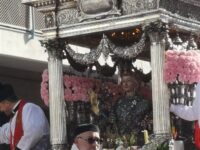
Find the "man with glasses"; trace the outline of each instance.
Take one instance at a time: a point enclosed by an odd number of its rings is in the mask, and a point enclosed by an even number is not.
[[[100,132],[99,127],[93,124],[81,124],[83,125],[79,125],[75,130],[74,135],[74,145],[73,143],[72,149],[85,150],[100,150],[102,141],[101,142],[100,136]]]

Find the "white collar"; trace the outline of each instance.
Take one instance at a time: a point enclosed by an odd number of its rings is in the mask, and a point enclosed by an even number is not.
[[[16,112],[16,110],[15,110],[18,106],[21,101],[20,99],[14,106],[12,109],[12,113],[15,114]]]

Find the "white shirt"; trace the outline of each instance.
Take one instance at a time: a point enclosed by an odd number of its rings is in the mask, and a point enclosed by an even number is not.
[[[17,147],[21,149],[22,150],[30,150],[44,135],[48,135],[49,133],[49,124],[45,115],[42,109],[38,106],[32,103],[26,103],[22,111],[22,123],[24,134],[17,145]],[[4,143],[9,144],[10,142],[10,135],[11,131],[13,136],[14,134],[15,126],[17,114],[19,112],[16,112],[16,113],[10,122],[7,123],[0,127],[0,143]]]
[[[196,87],[196,96],[192,106],[177,105],[171,104],[170,109],[171,113],[172,112],[181,118],[189,121],[193,121],[198,120],[198,124],[200,125],[200,82],[199,82]]]
[[[72,148],[71,146],[71,150],[79,150],[76,145],[76,144],[73,143]]]

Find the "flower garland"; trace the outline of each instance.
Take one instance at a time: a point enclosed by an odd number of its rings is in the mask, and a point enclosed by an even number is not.
[[[110,93],[113,95],[120,95],[118,94],[122,91],[119,85],[116,84],[111,82],[104,82],[100,80],[92,78],[82,77],[71,75],[64,74],[63,78],[64,90],[64,97],[65,101],[82,101],[86,102],[89,101],[89,98],[92,91],[98,94],[101,90],[103,88],[108,88],[109,93]],[[49,104],[49,99],[48,82],[49,78],[48,75],[48,71],[47,69],[43,71],[42,77],[41,88],[40,93],[41,91],[41,97],[45,104],[46,105],[48,106]]]
[[[185,84],[192,84],[200,81],[200,52],[197,50],[180,51],[172,50],[167,50],[165,54],[166,57],[164,67],[164,78],[167,84],[168,83],[172,83],[178,81]]]

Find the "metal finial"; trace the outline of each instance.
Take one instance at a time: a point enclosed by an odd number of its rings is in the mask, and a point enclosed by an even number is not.
[[[173,39],[173,43],[176,45],[181,45],[182,43],[183,42],[178,33],[177,33],[176,37]]]
[[[168,49],[173,49],[173,44],[172,40],[167,32],[166,36],[165,41],[166,39],[166,45]]]
[[[193,34],[192,36],[191,34],[189,41],[188,40],[187,50],[193,50],[197,49],[197,45],[195,41],[194,40]]]

